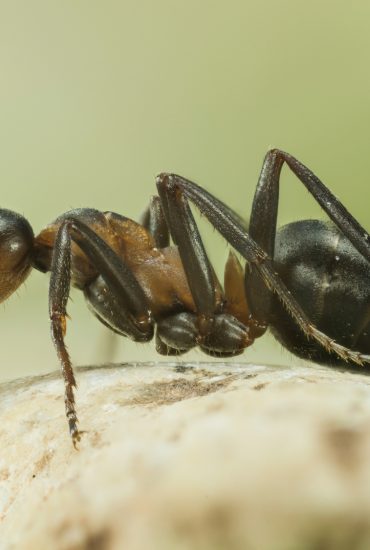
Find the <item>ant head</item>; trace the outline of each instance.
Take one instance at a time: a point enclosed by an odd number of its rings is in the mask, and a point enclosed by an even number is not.
[[[0,272],[11,271],[16,268],[20,264],[29,256],[32,249],[34,236],[33,231],[28,221],[21,215],[6,209],[0,209]]]
[[[6,299],[25,279],[30,269],[30,261],[33,245],[34,237],[32,228],[26,219],[22,216],[9,210],[4,209],[0,209],[0,301]]]

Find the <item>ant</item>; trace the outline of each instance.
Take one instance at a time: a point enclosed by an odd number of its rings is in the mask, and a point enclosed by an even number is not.
[[[164,355],[180,355],[197,346],[211,356],[228,357],[240,354],[270,327],[277,338],[288,350],[301,357],[325,364],[370,363],[370,312],[370,248],[369,235],[322,182],[305,166],[290,154],[274,149],[267,152],[255,194],[247,231],[244,221],[227,206],[198,185],[178,175],[163,173],[157,177],[158,196],[153,197],[140,224],[119,214],[88,209],[76,209],[61,215],[35,237],[28,221],[20,215],[5,209],[0,210],[0,297],[3,301],[19,287],[33,267],[43,272],[50,271],[49,306],[52,339],[60,362],[65,385],[65,408],[71,436],[75,447],[80,438],[74,398],[75,378],[64,340],[66,329],[66,309],[71,284],[83,292],[90,308],[97,318],[114,332],[140,342],[149,342],[155,336],[157,352]],[[285,162],[328,215],[333,223],[307,219],[289,224],[276,231],[280,173]],[[218,280],[208,258],[189,204],[193,204],[226,240],[247,262],[244,271],[234,252],[230,254],[226,264],[223,288]]]

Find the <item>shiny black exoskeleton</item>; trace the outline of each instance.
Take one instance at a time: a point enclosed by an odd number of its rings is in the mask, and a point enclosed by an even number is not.
[[[317,220],[306,220],[289,224],[278,231],[276,241],[274,263],[279,274],[315,326],[346,347],[366,354],[370,354],[370,264],[335,225]],[[277,339],[290,351],[306,359],[325,364],[342,364],[343,360],[305,337],[281,304],[275,297],[271,311],[270,326]]]

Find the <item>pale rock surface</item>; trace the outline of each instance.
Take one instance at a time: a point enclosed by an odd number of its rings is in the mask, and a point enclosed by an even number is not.
[[[78,453],[74,450],[68,435],[64,416],[63,385],[58,374],[14,381],[0,385],[0,550],[173,550],[266,550],[364,550],[370,548],[370,379],[364,371],[346,372],[316,366],[286,367],[268,367],[243,364],[210,364],[178,365],[169,363],[78,369],[78,408],[81,429],[86,430]]]

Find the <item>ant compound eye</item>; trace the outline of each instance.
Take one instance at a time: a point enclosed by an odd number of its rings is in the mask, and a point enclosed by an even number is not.
[[[0,209],[0,274],[11,273],[15,276],[29,266],[29,258],[32,250],[34,237],[32,228],[26,219],[22,216],[9,210],[4,209]]]

